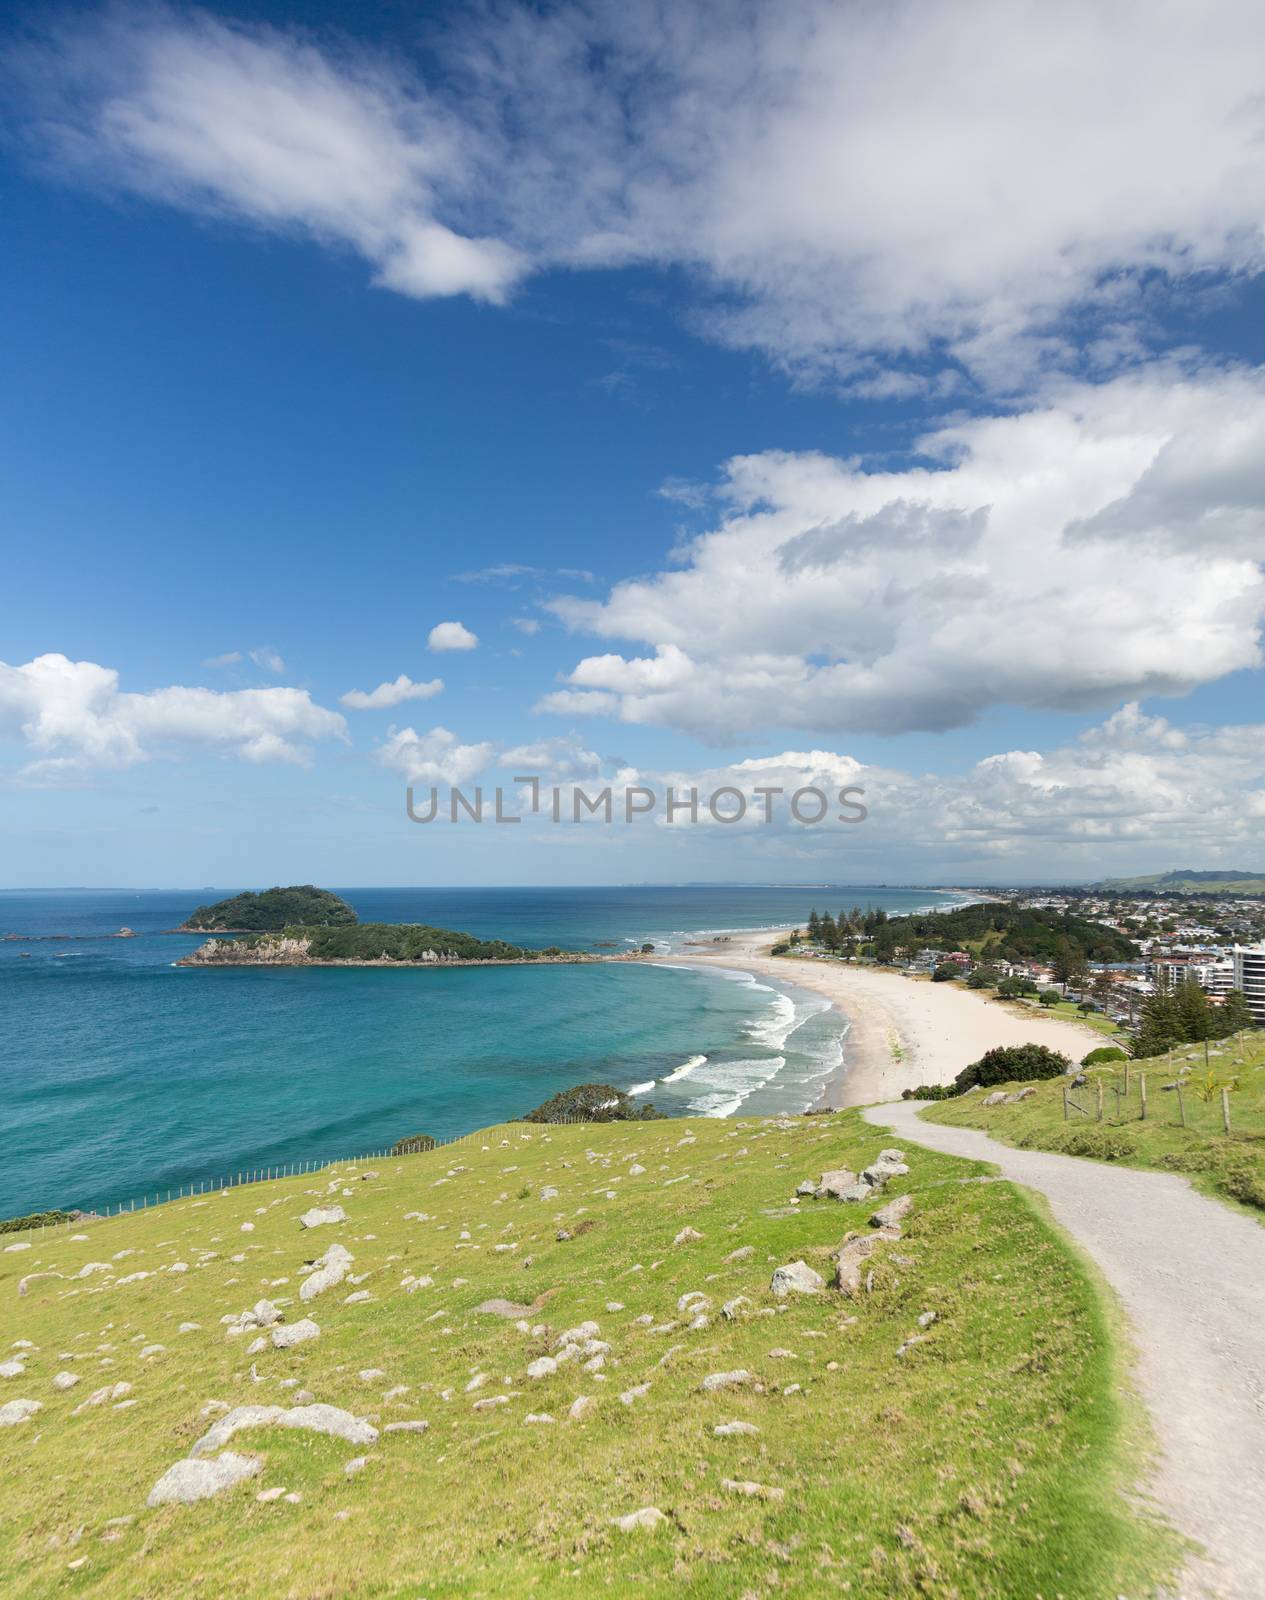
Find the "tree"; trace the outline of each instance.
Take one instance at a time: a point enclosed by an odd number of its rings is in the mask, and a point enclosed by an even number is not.
[[[1062,1053],[1037,1043],[1010,1047],[997,1047],[987,1052],[977,1061],[964,1068],[949,1086],[926,1086],[904,1092],[904,1098],[939,1099],[962,1094],[975,1087],[985,1087],[1008,1082],[1023,1082],[1061,1077],[1070,1069],[1070,1059]]]
[[[538,1123],[552,1123],[576,1121],[601,1122],[660,1119],[665,1115],[654,1108],[652,1104],[636,1105],[628,1094],[610,1085],[584,1084],[559,1093],[527,1114],[522,1120]]]
[[[1228,992],[1220,1009],[1221,1023],[1226,1033],[1232,1035],[1254,1027],[1255,1020],[1247,1001],[1242,992],[1236,989]]]
[[[1047,1008],[1055,1006],[1059,1003],[1061,996],[1057,990],[1053,989],[1045,989],[1040,991],[1038,996],[1040,1004]]]
[[[957,963],[951,962],[941,962],[931,974],[933,982],[945,982],[956,978],[960,975],[961,969]]]

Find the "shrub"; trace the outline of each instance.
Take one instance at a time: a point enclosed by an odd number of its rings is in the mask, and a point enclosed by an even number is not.
[[[0,1220],[0,1233],[16,1232],[76,1220],[83,1214],[78,1211],[53,1210]]]
[[[1082,1060],[1081,1065],[1087,1067],[1127,1059],[1127,1052],[1116,1046],[1103,1046],[1090,1051]]]
[[[549,1123],[576,1120],[591,1122],[661,1119],[664,1115],[649,1104],[637,1106],[627,1094],[610,1085],[584,1084],[559,1093],[527,1114],[523,1119],[530,1122]]]
[[[994,1048],[962,1070],[951,1085],[927,1086],[904,1092],[904,1098],[940,1099],[962,1094],[975,1086],[986,1087],[1007,1082],[1022,1082],[1061,1077],[1072,1064],[1067,1056],[1046,1046],[1035,1044],[1019,1046]]]
[[[403,1138],[392,1146],[390,1154],[396,1156],[425,1152],[434,1149],[436,1145],[436,1141],[434,1137],[424,1134],[417,1134]]]
[[[933,982],[940,982],[949,981],[960,976],[961,968],[959,964],[952,962],[944,962],[936,966],[931,976]]]
[[[1095,1126],[1081,1126],[1053,1132],[1035,1129],[1017,1140],[1020,1147],[1053,1149],[1065,1154],[1107,1161],[1124,1159],[1136,1153],[1136,1144],[1129,1135],[1118,1130]]]

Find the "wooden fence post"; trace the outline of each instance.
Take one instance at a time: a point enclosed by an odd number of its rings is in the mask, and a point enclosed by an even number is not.
[[[1065,1081],[1063,1088],[1063,1119],[1065,1122],[1069,1120],[1069,1092]]]
[[[1139,1077],[1141,1116],[1141,1120],[1146,1120],[1148,1112],[1146,1080],[1146,1073],[1140,1073]]]
[[[1221,1091],[1221,1102],[1224,1131],[1228,1136],[1231,1132],[1231,1124],[1229,1094],[1228,1088],[1223,1087]]]
[[[1124,1066],[1124,1093],[1126,1098],[1130,1092],[1130,1061],[1126,1055]]]
[[[1104,1118],[1104,1090],[1101,1078],[1098,1078],[1096,1086],[1096,1091],[1097,1113],[1096,1120],[1101,1123]]]
[[[1179,1112],[1180,1122],[1183,1127],[1187,1126],[1183,1095],[1183,1087],[1179,1080],[1175,1086]]]

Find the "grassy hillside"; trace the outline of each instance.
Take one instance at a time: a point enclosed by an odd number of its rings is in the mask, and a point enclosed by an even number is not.
[[[983,1168],[917,1149],[882,1197],[914,1196],[903,1234],[872,1255],[871,1292],[772,1296],[773,1268],[802,1259],[828,1276],[830,1252],[851,1228],[866,1233],[873,1206],[792,1197],[800,1180],[843,1165],[860,1171],[889,1142],[850,1113],[828,1118],[495,1128],[452,1148],[215,1194],[29,1240],[32,1248],[0,1254],[3,1351],[26,1369],[0,1381],[0,1401],[38,1399],[38,1415],[0,1431],[0,1591],[13,1600],[60,1595],[172,1600],[187,1596],[388,1597],[626,1594],[973,1597],[1146,1595],[1177,1549],[1125,1493],[1137,1467],[1135,1424],[1114,1396],[1119,1361],[1095,1291],[1081,1265],[1011,1185],[970,1181]],[[147,1494],[228,1406],[305,1404],[305,1394],[375,1422],[427,1421],[428,1431],[387,1433],[366,1444],[273,1426],[236,1434],[227,1449],[260,1462],[257,1475],[200,1504],[146,1507]],[[220,1325],[265,1296],[320,1336],[285,1350]],[[534,1380],[526,1369],[587,1318],[611,1348],[598,1372],[575,1361]],[[344,1281],[299,1305],[300,1267],[338,1243],[354,1257]],[[297,1219],[317,1203],[343,1207],[347,1220],[304,1230]],[[664,1513],[658,1527],[622,1532],[612,1521],[647,1507]],[[477,1310],[492,1295],[522,1304],[521,1320]],[[703,1379],[742,1368],[751,1381],[705,1393]],[[594,1402],[580,1421],[568,1416],[580,1395]],[[64,1371],[80,1380],[65,1393],[52,1380]],[[720,1305],[745,1295],[731,1321]],[[759,1431],[716,1434],[733,1421]]]
[[[1265,874],[1232,869],[1199,870],[1179,869],[1163,873],[1130,878],[1108,879],[1094,886],[1115,892],[1152,891],[1158,894],[1210,894],[1265,897]]]
[[[1071,1090],[1074,1104],[1069,1122],[1064,1120],[1061,1080],[1036,1084],[1034,1094],[1019,1103],[984,1106],[981,1092],[938,1103],[925,1114],[932,1121],[982,1128],[1008,1143],[1187,1174],[1202,1191],[1250,1208],[1265,1221],[1265,1038],[1259,1032],[1243,1035],[1241,1044],[1212,1045],[1210,1052],[1211,1085],[1202,1045],[1177,1045],[1171,1055],[1130,1063],[1128,1095],[1123,1094],[1125,1082],[1121,1068],[1087,1070],[1088,1086]],[[1239,1087],[1230,1094],[1231,1135],[1224,1134],[1218,1084],[1236,1081]],[[1183,1128],[1175,1090],[1163,1088],[1180,1080],[1186,1123]],[[1097,1083],[1104,1085],[1104,1121],[1097,1122]],[[1141,1083],[1146,1078],[1148,1118],[1141,1119]]]

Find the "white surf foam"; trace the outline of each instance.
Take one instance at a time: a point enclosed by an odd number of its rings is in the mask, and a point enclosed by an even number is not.
[[[704,1065],[708,1059],[706,1055],[695,1055],[690,1058],[664,1077],[661,1081],[665,1084],[674,1082],[689,1076],[698,1068]]]
[[[653,1079],[646,1082],[632,1086],[627,1092],[631,1096],[645,1094],[651,1092],[655,1086],[655,1080]]]

